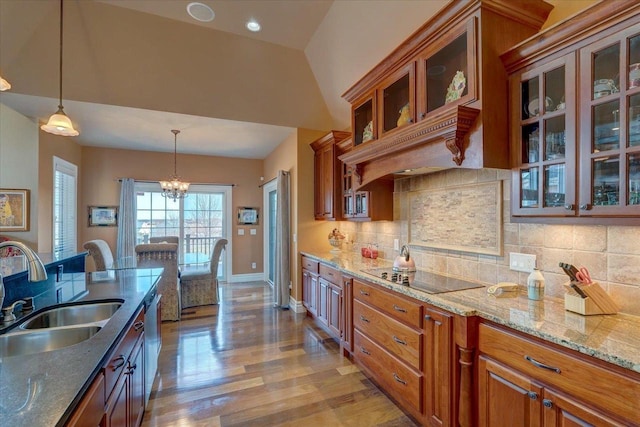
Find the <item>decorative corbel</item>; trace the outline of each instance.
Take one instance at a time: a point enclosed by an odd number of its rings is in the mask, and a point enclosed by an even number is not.
[[[458,130],[455,130],[445,136],[445,140],[446,146],[453,155],[452,160],[456,163],[457,167],[461,165],[464,159],[464,134],[467,132],[462,132]]]
[[[362,184],[362,178],[363,168],[361,164],[356,164],[356,165],[352,167],[353,172],[355,177],[356,177],[357,184],[360,185]]]

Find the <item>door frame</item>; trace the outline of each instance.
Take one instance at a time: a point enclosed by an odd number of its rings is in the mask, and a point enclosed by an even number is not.
[[[269,226],[270,222],[269,197],[269,193],[273,191],[277,191],[277,179],[274,179],[263,185],[263,200],[264,222],[263,256],[263,280],[273,287],[273,283],[269,281],[270,266],[269,261],[269,249],[270,233]]]

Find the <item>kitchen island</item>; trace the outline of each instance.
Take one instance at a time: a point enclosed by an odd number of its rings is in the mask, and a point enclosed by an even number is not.
[[[101,370],[112,352],[134,320],[148,296],[154,293],[162,269],[132,269],[128,270],[88,273],[65,274],[64,282],[72,284],[71,289],[78,293],[78,297],[72,299],[74,303],[106,300],[123,302],[120,307],[95,335],[83,342],[56,350],[40,353],[0,358],[0,419],[3,425],[50,427],[56,425],[64,425],[78,403]],[[21,319],[25,321],[56,303],[55,289],[34,297],[35,310]],[[22,321],[17,321],[7,333],[15,332]]]
[[[531,416],[554,420],[571,417],[596,425],[640,425],[640,317],[625,314],[582,316],[565,310],[563,299],[547,297],[540,301],[529,300],[524,289],[496,297],[487,293],[488,283],[476,288],[440,293],[429,293],[414,287],[399,284],[370,273],[393,267],[390,260],[364,258],[358,254],[345,252],[337,254],[304,251],[302,255],[303,301],[320,324],[339,324],[339,333],[333,334],[361,368],[382,388],[421,423],[428,424],[434,419],[444,425],[515,425]],[[336,293],[343,310],[336,315],[333,310],[332,297]],[[506,413],[512,414],[508,421],[499,417]],[[313,296],[304,295],[308,289]],[[329,269],[332,276],[324,274]]]

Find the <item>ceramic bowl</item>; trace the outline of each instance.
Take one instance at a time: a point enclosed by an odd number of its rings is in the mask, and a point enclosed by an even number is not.
[[[594,81],[594,94],[602,92],[603,93],[604,93],[608,91],[608,95],[614,92],[617,92],[617,89],[613,80],[609,79],[600,79]]]
[[[540,113],[540,109],[539,102],[538,98],[534,98],[527,106],[527,112],[530,118],[536,116]],[[550,111],[553,107],[553,101],[548,95],[545,99],[545,111]]]

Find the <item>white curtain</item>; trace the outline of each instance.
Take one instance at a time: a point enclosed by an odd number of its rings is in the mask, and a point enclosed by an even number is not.
[[[290,290],[289,291],[290,280],[290,215],[289,172],[281,171],[278,172],[277,180],[276,227],[276,244],[275,263],[274,286],[275,306],[281,308],[289,308]]]
[[[128,178],[123,178],[121,184],[120,203],[118,217],[117,259],[121,259],[135,256],[136,234],[136,200],[134,188],[135,184],[134,179]]]

